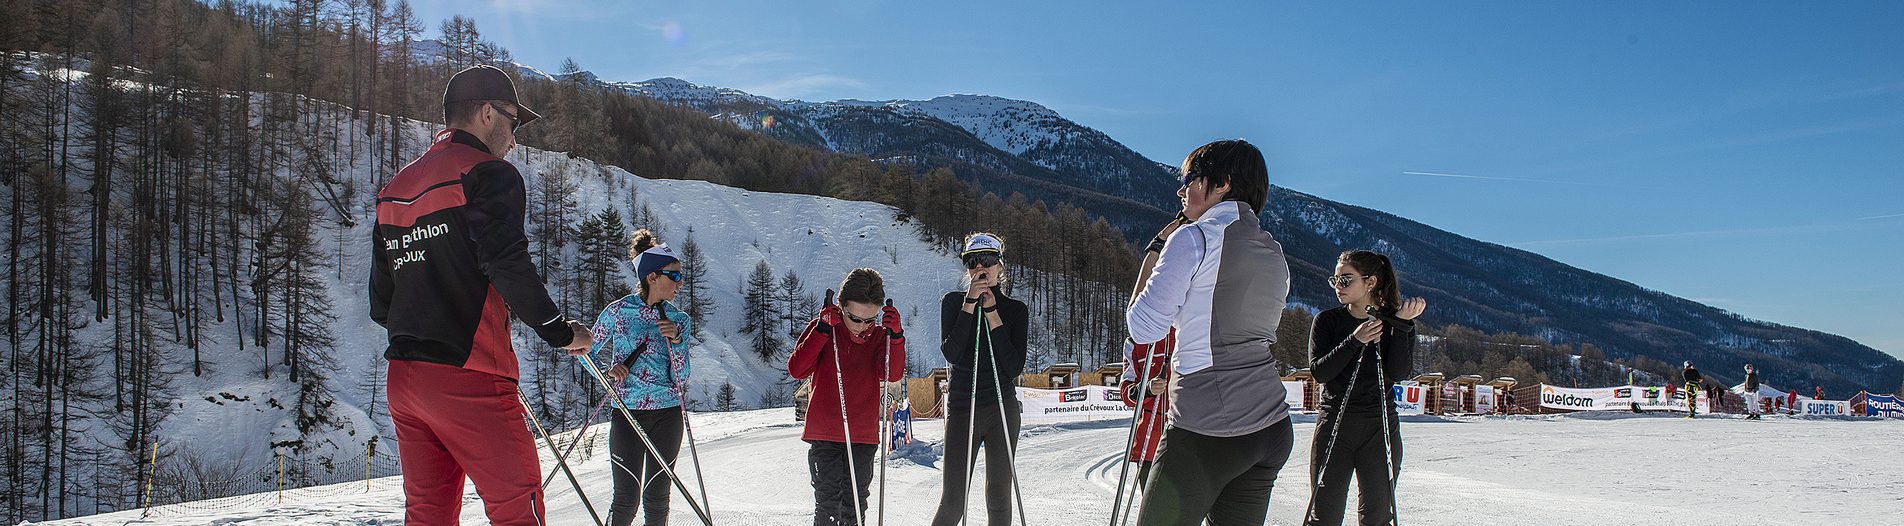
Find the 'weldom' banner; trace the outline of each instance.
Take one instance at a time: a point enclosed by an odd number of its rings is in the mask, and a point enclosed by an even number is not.
[[[1605,406],[1615,399],[1614,395],[1615,388],[1566,388],[1542,384],[1540,390],[1540,405],[1547,408],[1579,411],[1586,410],[1621,409]]]
[[[1900,405],[1898,395],[1875,395],[1866,393],[1866,416],[1904,417],[1904,405]]]
[[[1024,418],[1091,420],[1105,418],[1130,418],[1133,410],[1123,404],[1117,389],[1105,386],[1085,386],[1069,389],[1054,390],[1017,387],[1018,396],[1022,406],[1022,414]]]
[[[1637,386],[1631,385],[1601,388],[1565,388],[1541,384],[1541,407],[1576,411],[1599,410],[1630,410],[1636,405],[1642,410],[1687,411],[1687,393],[1680,389],[1669,393],[1663,387]],[[1696,408],[1701,413],[1709,413],[1709,402],[1703,393],[1697,393]]]

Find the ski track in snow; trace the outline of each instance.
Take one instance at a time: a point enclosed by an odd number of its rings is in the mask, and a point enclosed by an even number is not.
[[[1402,425],[1406,446],[1399,501],[1401,516],[1410,523],[1612,524],[1669,521],[1681,524],[1895,524],[1904,460],[1891,452],[1904,432],[1904,421],[1770,417],[1758,423],[1730,417],[1687,419],[1679,417],[1602,414],[1571,417],[1407,417]],[[810,525],[812,496],[806,471],[806,446],[788,408],[734,413],[695,413],[693,417],[717,525]],[[1019,471],[1030,522],[1036,524],[1095,524],[1107,522],[1120,468],[1119,447],[1127,435],[1122,420],[1060,423],[1027,422],[1021,442]],[[280,505],[272,495],[257,495],[160,507],[144,520],[134,511],[43,523],[47,525],[392,525],[402,523],[401,481],[393,477],[360,482],[286,491]],[[896,458],[887,465],[887,524],[927,524],[940,499],[941,471],[909,460]],[[1307,463],[1315,425],[1313,415],[1296,415],[1294,447],[1272,497],[1270,524],[1298,524],[1308,502]],[[592,452],[578,448],[573,466],[598,511],[606,513],[612,485],[603,439]],[[559,475],[548,489],[552,524],[590,524],[589,517],[566,480]],[[467,489],[462,517],[465,524],[487,524],[473,488]],[[678,491],[671,512],[671,524],[699,524]],[[928,420],[915,427],[917,439],[930,443],[942,440],[941,421]],[[696,477],[685,448],[676,468],[693,489]],[[968,508],[975,519],[984,513],[983,498],[975,492]],[[543,468],[554,469],[553,455],[543,449]],[[605,439],[606,426],[597,424],[587,431]],[[869,524],[877,520],[877,507],[868,511]]]

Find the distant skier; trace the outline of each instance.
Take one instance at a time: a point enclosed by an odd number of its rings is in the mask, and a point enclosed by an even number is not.
[[[839,303],[828,305],[807,325],[788,360],[788,373],[795,379],[813,379],[802,439],[809,443],[808,466],[815,497],[815,526],[861,525],[874,472],[872,462],[879,454],[881,412],[880,396],[881,382],[897,381],[903,377],[906,343],[898,308],[881,305],[886,297],[882,277],[871,268],[853,269],[839,286]]]
[[[1702,376],[1690,361],[1685,361],[1682,375],[1685,382],[1685,393],[1687,397],[1687,418],[1692,418],[1696,416],[1697,410],[1697,396],[1699,383],[1702,381]]]
[[[1746,418],[1752,420],[1760,420],[1761,406],[1759,391],[1760,387],[1760,377],[1754,366],[1748,363],[1743,367],[1746,375],[1742,388],[1742,394],[1748,415]]]

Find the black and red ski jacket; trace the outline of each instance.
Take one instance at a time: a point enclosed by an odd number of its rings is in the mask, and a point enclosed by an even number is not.
[[[509,322],[511,311],[533,327],[539,336],[553,346],[567,346],[575,336],[551,298],[529,255],[524,229],[525,193],[522,177],[512,164],[491,154],[478,138],[463,130],[449,129],[436,134],[436,141],[424,155],[403,168],[378,194],[372,268],[369,281],[370,317],[388,330],[387,359],[442,363],[513,379],[519,378],[519,367],[511,345]]]

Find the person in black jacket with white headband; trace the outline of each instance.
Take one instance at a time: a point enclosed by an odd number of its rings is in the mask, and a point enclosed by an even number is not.
[[[999,526],[1011,524],[1015,449],[1019,434],[1021,409],[1014,381],[1025,371],[1028,310],[1024,303],[1004,295],[1004,245],[999,235],[975,232],[967,237],[960,255],[966,269],[963,291],[951,291],[942,298],[941,313],[942,351],[950,367],[945,436],[944,491],[932,524],[938,526],[959,524],[965,513],[971,469],[981,447],[986,451],[987,465],[985,493],[988,523]]]

